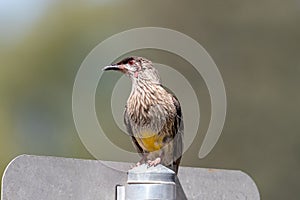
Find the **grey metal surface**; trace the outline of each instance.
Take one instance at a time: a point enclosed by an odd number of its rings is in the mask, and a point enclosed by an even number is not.
[[[126,200],[148,199],[167,200],[176,200],[176,195],[175,172],[169,169],[162,165],[158,165],[155,167],[148,167],[145,163],[128,171],[128,178],[125,191]]]
[[[59,200],[61,199],[66,200],[70,199],[79,200],[96,200],[115,199],[116,185],[124,185],[127,180],[127,176],[126,171],[130,169],[131,163],[101,161],[41,156],[22,155],[13,160],[6,169],[2,179],[2,185],[1,196],[3,200],[42,200]],[[231,170],[204,169],[200,168],[180,167],[178,175],[181,185],[186,195],[187,199],[193,199],[198,200],[205,199],[209,200],[213,199],[232,200],[255,200],[259,199],[259,194],[256,185],[250,177],[241,171]],[[116,170],[106,165],[117,166],[125,171]]]
[[[129,200],[142,200],[146,199],[165,200],[176,200],[176,185],[174,184],[128,184],[126,188],[125,194],[126,198],[124,199]]]
[[[174,183],[175,185],[175,172],[167,168],[160,164],[155,167],[149,167],[145,164],[143,164],[128,171],[128,178],[127,183],[131,184],[132,183]]]
[[[116,187],[116,200],[125,200],[125,186],[120,186],[120,185]]]

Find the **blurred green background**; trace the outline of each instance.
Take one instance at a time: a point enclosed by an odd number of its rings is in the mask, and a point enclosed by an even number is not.
[[[1,175],[7,165],[15,156],[23,154],[47,155],[90,159],[94,159],[81,143],[75,128],[72,115],[72,90],[74,79],[82,61],[97,44],[112,35],[131,28],[147,26],[154,26],[170,28],[186,34],[199,42],[209,53],[217,64],[224,80],[227,94],[228,106],[227,117],[222,135],[212,152],[205,158],[201,160],[197,157],[198,151],[210,118],[209,99],[205,84],[199,88],[202,126],[196,139],[184,156],[182,165],[200,167],[238,169],[248,173],[257,183],[262,199],[299,199],[300,157],[300,91],[300,0],[222,1],[213,0],[209,1],[145,1],[97,0],[73,1],[29,0],[25,1],[9,0],[1,0],[0,5],[0,170]],[[162,51],[146,50],[134,54],[142,55],[156,61],[178,68],[188,63],[175,56]],[[112,141],[124,148],[131,149],[129,139],[124,136],[122,140],[118,140],[121,136],[117,128],[115,133],[109,136]],[[109,112],[101,103],[101,98],[108,95],[97,92],[97,115]],[[185,75],[193,80],[193,73],[190,69]],[[110,78],[117,79],[120,75],[110,74]],[[105,124],[114,125],[108,117]]]

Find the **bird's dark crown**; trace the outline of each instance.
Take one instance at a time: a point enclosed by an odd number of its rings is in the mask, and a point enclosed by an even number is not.
[[[111,65],[125,65],[127,64],[131,66],[132,68],[132,70],[139,71],[145,70],[147,68],[152,68],[152,62],[149,60],[145,58],[136,56],[130,56],[132,57],[127,57],[116,63]]]
[[[147,80],[154,83],[159,83],[160,81],[159,76],[157,71],[153,66],[152,62],[146,58],[134,56],[133,56],[122,59],[121,61],[120,61],[104,68],[104,70],[114,70],[121,71],[125,74],[126,74],[133,80]]]

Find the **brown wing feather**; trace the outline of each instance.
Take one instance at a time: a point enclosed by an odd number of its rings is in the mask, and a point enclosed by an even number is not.
[[[181,110],[181,107],[179,102],[175,95],[173,95],[173,101],[176,108],[176,113],[177,113],[176,117],[174,121],[174,149],[173,153],[174,161],[173,163],[176,174],[177,174],[183,151],[183,137],[184,129],[183,118]]]
[[[177,98],[173,92],[168,88],[164,86],[161,85],[168,93],[172,95],[173,99],[173,102],[175,106],[176,112],[176,116],[173,123],[173,136],[174,140],[173,157],[174,162],[173,163],[173,168],[177,175],[179,165],[180,163],[183,152],[183,138],[184,130],[183,117],[180,104]]]

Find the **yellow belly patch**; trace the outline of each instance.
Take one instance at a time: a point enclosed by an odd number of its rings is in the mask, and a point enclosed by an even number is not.
[[[141,133],[140,133],[138,138],[137,139],[137,140],[139,144],[143,149],[148,151],[151,152],[161,149],[163,145],[162,141],[163,139],[163,137],[156,134],[157,133],[149,132],[143,132]]]

